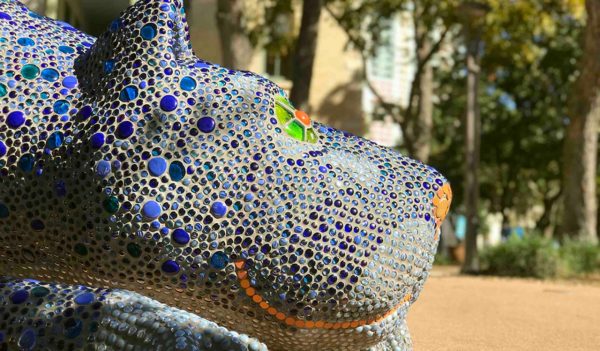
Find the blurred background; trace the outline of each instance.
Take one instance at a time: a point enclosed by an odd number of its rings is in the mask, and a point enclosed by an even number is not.
[[[199,57],[232,68],[250,70],[268,77],[290,92],[292,102],[315,119],[398,150],[437,168],[450,179],[454,193],[453,208],[445,224],[437,263],[460,264],[463,272],[540,277],[592,277],[600,268],[598,243],[597,169],[600,67],[600,0],[490,0],[477,2],[452,0],[186,0],[185,4],[194,49]],[[68,22],[93,35],[99,35],[133,0],[31,0],[22,2],[39,13]]]

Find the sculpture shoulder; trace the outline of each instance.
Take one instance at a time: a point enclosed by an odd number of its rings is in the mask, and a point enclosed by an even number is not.
[[[43,68],[51,68],[59,72],[72,70],[75,58],[92,46],[96,39],[63,22],[54,20],[40,15],[28,9],[17,1],[11,0],[0,1],[0,52],[2,56],[3,79],[21,73],[24,79],[29,80],[41,78],[51,82],[59,79],[50,71],[42,75]],[[36,67],[28,66],[23,73],[23,67],[28,64]],[[14,72],[15,68],[20,68],[19,71]]]
[[[18,147],[20,140],[46,140],[48,149],[58,148],[73,133],[71,113],[78,104],[80,96],[79,86],[74,67],[76,59],[93,45],[95,39],[65,23],[41,16],[31,11],[18,2],[10,0],[0,0],[0,104],[3,109],[0,121],[4,128],[0,128],[0,174],[6,173],[8,168],[18,166],[25,171],[31,171],[35,154],[38,150],[24,146]]]

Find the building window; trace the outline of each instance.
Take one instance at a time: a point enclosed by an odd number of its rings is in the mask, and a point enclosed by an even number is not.
[[[292,8],[287,7],[290,5],[283,2],[277,2],[275,6],[271,8],[267,8],[266,18],[266,22],[271,28],[268,40],[264,47],[265,53],[265,73],[271,78],[277,81],[291,81],[293,76],[293,48],[295,47],[296,35],[296,29]]]
[[[268,76],[275,79],[280,80],[292,80],[293,72],[293,55],[289,52],[274,52],[266,51],[266,62],[265,71]]]
[[[395,60],[394,39],[392,26],[391,26],[383,31],[381,35],[382,37],[382,44],[376,49],[375,54],[370,61],[371,65],[371,73],[373,78],[378,79],[394,79]]]

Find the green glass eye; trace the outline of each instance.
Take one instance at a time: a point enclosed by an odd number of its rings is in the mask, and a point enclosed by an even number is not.
[[[316,143],[318,139],[318,138],[313,128],[311,128],[307,130],[307,141],[311,143]]]
[[[284,102],[280,102],[280,97],[277,98],[277,103],[275,107],[275,110],[278,121],[281,125],[285,126],[293,117],[293,115],[286,110],[281,104]]]
[[[275,113],[278,121],[288,135],[299,141],[314,143],[318,141],[317,135],[312,126],[310,119],[306,113],[296,110],[289,101],[283,96],[281,95],[276,97],[275,102]]]
[[[286,132],[292,137],[300,141],[304,141],[304,129],[302,125],[297,121],[292,121],[292,122],[288,124],[286,128]]]

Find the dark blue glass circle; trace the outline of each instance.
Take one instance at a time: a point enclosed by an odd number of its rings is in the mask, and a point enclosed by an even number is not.
[[[91,116],[93,111],[91,107],[89,106],[85,106],[81,108],[82,109],[78,112],[78,116],[81,120],[85,120],[87,119]]]
[[[0,219],[3,219],[8,217],[10,212],[9,211],[8,207],[4,204],[0,203]]]
[[[229,262],[229,257],[223,252],[216,252],[211,256],[210,260],[210,264],[213,268],[218,269],[224,269],[227,265]]]
[[[182,180],[185,176],[186,173],[184,165],[180,162],[176,161],[172,163],[171,164],[169,168],[169,174],[170,176],[173,181],[178,181]]]
[[[134,100],[138,95],[138,89],[134,86],[126,86],[120,93],[120,97],[119,95],[120,100],[124,102],[128,102]]]
[[[101,148],[104,145],[105,141],[105,137],[103,133],[97,132],[99,133],[95,133],[90,139],[90,143],[92,147],[92,148],[97,149]]]
[[[171,274],[179,272],[180,268],[178,263],[172,260],[166,260],[162,265],[162,269],[165,273],[169,273]]]
[[[113,71],[116,61],[111,59],[109,59],[104,62],[104,72],[106,73],[110,73]]]
[[[173,230],[172,237],[173,241],[177,243],[178,244],[183,245],[187,244],[190,240],[190,237],[188,233],[184,230],[180,228]]]
[[[152,24],[146,24],[141,28],[140,33],[142,37],[146,40],[151,40],[156,37],[157,33],[157,30],[156,25]]]
[[[60,76],[58,71],[54,69],[50,68],[45,68],[47,69],[42,70],[41,75],[42,78],[48,81],[53,82],[57,81],[58,80]]]
[[[19,338],[18,345],[20,349],[25,350],[32,350],[35,346],[37,337],[35,332],[34,329],[28,328],[21,333],[21,334]]]
[[[166,95],[161,99],[160,104],[160,108],[164,111],[169,112],[174,111],[177,107],[177,100],[174,96],[170,95]]]
[[[79,336],[81,333],[83,329],[83,324],[82,320],[78,319],[76,319],[70,318],[72,319],[67,319],[64,324],[65,330],[64,328],[64,333],[65,337],[69,339],[73,339]]]
[[[63,144],[64,140],[64,134],[61,132],[56,132],[50,135],[47,141],[47,147],[50,149],[55,149],[59,147]]]
[[[55,102],[53,106],[53,111],[58,114],[65,114],[68,112],[70,105],[66,100],[59,100]]]
[[[22,111],[14,111],[10,113],[9,112],[6,122],[9,127],[13,129],[19,128],[21,126],[25,123],[25,117]]]
[[[30,38],[24,37],[17,39],[18,44],[24,46],[35,46],[35,41]]]
[[[18,290],[10,295],[10,299],[12,303],[16,304],[20,304],[24,302],[28,299],[29,295],[29,292],[26,290]]]
[[[35,219],[30,222],[32,230],[41,231],[45,229],[45,225],[43,221],[39,219]]]
[[[133,124],[129,121],[122,121],[117,127],[116,133],[117,137],[121,139],[125,139],[129,137],[133,134],[134,130],[134,128]]]
[[[66,54],[74,53],[76,51],[72,48],[67,46],[59,46],[59,51]]]
[[[33,169],[35,161],[34,156],[30,154],[26,154],[22,156],[18,162],[18,165],[20,169],[24,172],[31,172]]]
[[[197,125],[198,129],[205,133],[209,133],[213,131],[215,128],[216,124],[214,119],[210,117],[203,117],[198,120]]]

